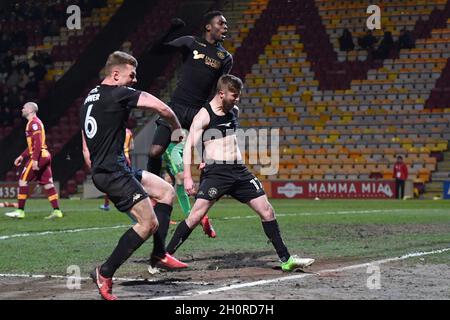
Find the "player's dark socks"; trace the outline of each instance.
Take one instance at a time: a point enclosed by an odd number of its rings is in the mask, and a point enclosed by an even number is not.
[[[274,221],[267,221],[269,222],[262,221],[262,224],[264,231],[266,235],[272,243],[279,257],[282,262],[286,262],[289,259],[290,255],[287,248],[283,242],[278,225],[277,220],[272,220]]]
[[[183,221],[179,223],[178,227],[176,229],[174,234],[167,247],[167,251],[169,254],[173,254],[182,244],[189,236],[191,233],[193,229],[190,229],[187,225],[184,219]]]
[[[166,239],[170,223],[170,218],[173,207],[170,205],[162,203],[157,203],[154,208],[155,213],[159,223],[159,226],[157,230],[153,235],[154,239],[154,246],[152,254],[159,257],[164,257],[165,253],[166,253],[165,240]]]
[[[152,173],[158,176],[160,175],[160,173],[162,165],[162,158],[160,157],[154,157],[148,156],[147,169],[147,171]]]
[[[115,272],[132,254],[136,250],[143,244],[145,240],[140,237],[133,228],[131,228],[125,232],[120,239],[116,247],[111,255],[108,259],[100,268],[100,274],[107,278],[111,278]]]

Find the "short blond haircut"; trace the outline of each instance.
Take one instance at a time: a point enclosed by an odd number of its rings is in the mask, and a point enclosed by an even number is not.
[[[108,76],[111,72],[113,66],[126,65],[128,64],[133,66],[136,68],[138,64],[137,60],[131,55],[125,52],[121,51],[116,51],[109,55],[105,67],[105,72]]]
[[[216,88],[217,92],[222,91],[226,89],[230,90],[229,91],[237,93],[241,91],[243,87],[243,83],[241,79],[233,75],[229,74],[223,74],[219,79],[217,83],[217,87]]]

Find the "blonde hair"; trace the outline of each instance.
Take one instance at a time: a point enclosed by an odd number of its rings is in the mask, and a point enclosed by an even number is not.
[[[243,83],[241,79],[240,78],[230,74],[225,74],[220,77],[217,83],[217,92],[222,91],[226,89],[233,92],[239,92],[241,91],[243,87]]]
[[[116,51],[109,55],[109,56],[105,65],[105,72],[108,76],[111,72],[113,66],[123,65],[127,65],[128,64],[133,66],[136,68],[138,64],[137,60],[131,55],[125,52],[121,51]]]

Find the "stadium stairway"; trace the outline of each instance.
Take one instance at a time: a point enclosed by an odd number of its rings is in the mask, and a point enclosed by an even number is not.
[[[243,30],[248,31],[240,46],[236,49],[233,73],[243,78],[250,71],[251,67],[257,60],[259,55],[264,51],[264,47],[270,42],[271,36],[275,33],[278,26],[283,25],[298,25],[298,32],[302,37],[308,61],[311,61],[315,72],[315,76],[319,83],[321,89],[348,89],[352,79],[364,79],[368,70],[382,66],[381,62],[368,59],[361,61],[339,61],[321,18],[318,8],[314,0],[304,0],[292,1],[284,0],[267,2],[265,9],[259,15],[259,19],[252,24],[250,30],[247,25],[240,28]],[[426,37],[430,29],[442,25],[442,19],[446,18],[449,13],[446,6],[444,10],[435,10],[431,12],[429,19],[415,21],[414,31],[416,36]],[[433,17],[438,19],[432,20]]]
[[[432,173],[431,182],[425,186],[425,192],[422,197],[425,199],[434,199],[435,197],[442,198],[443,194],[443,181],[450,181],[450,150],[442,153],[442,162],[438,163],[436,171]]]
[[[436,81],[435,87],[431,91],[430,95],[426,102],[426,108],[450,108],[450,58],[449,58],[446,65],[443,70],[440,76]],[[449,24],[450,26],[450,19]],[[450,39],[450,32],[449,37]]]
[[[412,178],[421,183],[429,181],[442,152],[448,149],[449,127],[449,110],[435,111],[423,110],[425,99],[447,60],[445,44],[430,50],[431,42],[419,43],[419,50],[401,51],[400,59],[384,61],[387,66],[371,73],[372,80],[355,81],[350,90],[324,91],[318,89],[319,84],[311,72],[311,63],[307,61],[302,38],[294,25],[279,26],[277,34],[273,35],[270,42],[259,57],[258,64],[253,65],[252,70],[246,77],[246,88],[241,102],[242,126],[281,127],[283,146],[280,173],[269,179],[366,179],[377,172],[382,178],[392,178],[392,164],[396,154],[404,154],[408,164],[412,166]],[[422,69],[412,71],[414,66]],[[410,68],[403,70],[397,68],[407,68],[403,64]],[[385,73],[382,78],[378,73]],[[403,27],[400,22],[397,27]]]
[[[246,89],[242,103],[242,126],[280,127],[284,134],[291,132],[281,143],[285,146],[280,173],[270,179],[348,179],[365,179],[378,175],[384,178],[392,178],[392,164],[396,154],[404,154],[408,165],[412,166],[413,178],[418,183],[428,182],[440,158],[432,156],[448,149],[449,128],[448,111],[427,113],[423,108],[425,99],[433,84],[437,72],[441,71],[447,59],[443,53],[446,49],[435,47],[438,51],[428,50],[429,43],[419,43],[419,50],[397,52],[398,59],[386,60],[384,64],[373,65],[365,75],[350,73],[355,79],[350,90],[320,90],[320,81],[314,80],[318,71],[310,72],[315,61],[309,62],[306,40],[301,35],[302,26],[298,29],[295,17],[283,12],[298,12],[294,10],[281,10],[279,1],[266,3],[266,8],[257,13],[261,18],[253,24],[242,26],[249,29],[239,45],[231,45],[236,51],[235,59],[237,63],[232,72],[238,74],[247,63],[252,64],[251,70],[246,76]],[[433,35],[436,29],[424,33],[425,26],[442,27],[441,21],[437,24],[427,23],[442,9],[433,9],[433,5],[444,7],[443,1],[434,1],[413,20],[406,22],[422,36]],[[262,49],[263,53],[254,55],[252,38],[259,38],[251,33],[271,32],[260,19],[278,26]],[[406,23],[397,20],[393,12],[391,25],[398,29],[403,28]],[[239,49],[249,55],[250,59],[238,60]],[[361,107],[355,97],[370,105]],[[345,154],[345,159],[332,159]],[[300,3],[314,5],[307,1],[297,1]],[[331,57],[336,60],[336,53],[331,53]],[[411,65],[422,69],[414,71]],[[400,4],[394,10],[403,9]],[[291,25],[280,25],[294,21]],[[310,89],[314,94],[308,97]],[[305,29],[311,25],[304,23]],[[251,56],[257,57],[253,63]],[[295,5],[289,2],[288,7]],[[433,58],[436,54],[441,58]]]

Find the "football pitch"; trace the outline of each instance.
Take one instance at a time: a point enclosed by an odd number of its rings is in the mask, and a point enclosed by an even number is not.
[[[230,199],[223,199],[216,204],[209,214],[218,237],[210,240],[199,226],[174,256],[190,265],[186,270],[150,275],[147,271],[149,255],[152,248],[151,238],[117,271],[114,292],[122,299],[368,299],[450,299],[450,202],[415,200],[404,201],[386,200],[272,200],[284,241],[291,253],[316,259],[315,264],[305,270],[287,274],[280,270],[276,253],[264,234],[260,220],[247,206]],[[61,208],[66,216],[62,219],[49,221],[42,219],[50,213],[49,201],[31,199],[27,203],[25,220],[13,220],[3,215],[12,208],[0,208],[0,299],[99,299],[96,289],[88,278],[89,272],[109,255],[123,232],[132,225],[127,215],[114,210],[106,212],[97,209],[103,200],[61,200]],[[171,219],[179,221],[184,218],[177,204]],[[167,241],[171,238],[176,226],[171,224]]]

